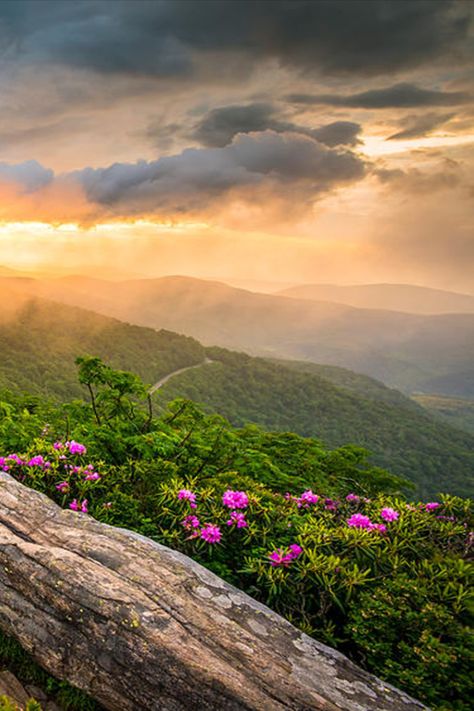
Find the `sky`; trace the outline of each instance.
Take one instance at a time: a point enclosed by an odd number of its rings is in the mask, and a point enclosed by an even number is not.
[[[474,3],[469,0],[216,0],[105,0],[0,0],[0,264],[17,269],[98,274],[111,278],[181,274],[253,284],[330,283],[411,283],[474,293]]]

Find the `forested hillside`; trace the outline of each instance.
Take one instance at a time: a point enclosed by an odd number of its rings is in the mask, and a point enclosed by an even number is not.
[[[207,356],[215,362],[173,377],[155,397],[158,403],[180,396],[188,397],[207,406],[239,426],[253,421],[271,430],[282,430],[324,439],[332,448],[350,443],[365,447],[373,453],[372,462],[414,482],[420,495],[431,495],[441,490],[466,495],[472,492],[472,472],[474,468],[474,437],[430,418],[424,410],[400,394],[370,379],[339,369],[323,368],[324,378],[316,374],[318,366],[308,365],[313,372],[299,372],[284,365],[217,348],[206,349],[193,339],[168,332],[133,326],[80,309],[41,300],[26,301],[17,310],[13,320],[12,301],[0,321],[0,384],[13,389],[44,394],[64,400],[84,395],[84,390],[77,381],[74,361],[77,356],[96,355],[109,361],[114,367],[133,370],[151,385],[167,374],[184,367],[203,363]]]
[[[474,434],[474,399],[457,398],[439,395],[432,395],[414,394],[412,397],[413,400],[427,410],[430,414],[451,425]]]
[[[164,328],[195,337],[208,346],[216,345],[267,357],[290,358],[340,366],[367,374],[407,393],[419,391],[469,397],[474,395],[474,314],[459,313],[435,315],[412,314],[379,309],[356,308],[342,304],[250,292],[220,283],[184,277],[171,277],[114,282],[78,276],[74,278],[46,280],[25,280],[3,279],[0,284],[13,284],[36,295],[86,308],[142,326]]]
[[[181,395],[206,404],[211,410],[221,413],[235,425],[256,422],[271,430],[289,430],[305,436],[318,437],[335,447],[351,441],[373,452],[372,461],[416,483],[418,494],[431,495],[441,490],[473,495],[472,474],[474,467],[474,437],[433,420],[423,409],[397,392],[355,374],[350,378],[345,371],[331,370],[332,380],[339,379],[353,382],[352,392],[347,386],[338,387],[328,380],[312,373],[299,372],[274,362],[216,348],[211,348],[206,351],[215,364],[176,377],[168,382],[159,395],[161,399]]]
[[[5,387],[53,396],[64,400],[84,395],[84,391],[77,380],[74,361],[78,355],[94,354],[106,359],[116,368],[131,368],[151,385],[157,380],[168,373],[183,367],[199,363],[204,359],[204,348],[194,339],[169,332],[134,326],[84,310],[38,299],[22,301],[14,312],[10,307],[6,315],[4,304],[0,309],[0,383]]]

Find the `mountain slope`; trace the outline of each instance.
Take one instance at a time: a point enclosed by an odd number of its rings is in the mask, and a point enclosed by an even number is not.
[[[170,372],[203,362],[206,356],[217,362],[177,375],[167,382],[155,397],[162,401],[178,395],[204,403],[238,425],[253,422],[270,429],[290,431],[323,439],[331,446],[353,443],[367,447],[374,453],[372,461],[416,482],[419,493],[425,496],[444,490],[464,494],[471,493],[470,476],[474,468],[474,437],[433,420],[413,402],[373,381],[367,393],[363,393],[363,376],[352,376],[359,384],[357,389],[338,386],[314,373],[298,372],[283,365],[217,348],[205,349],[193,339],[172,333],[133,326],[77,308],[4,292],[0,314],[0,385],[66,398],[86,395],[77,381],[74,360],[77,355],[91,354],[100,356],[116,367],[135,371],[151,384]]]
[[[81,309],[39,299],[31,299],[26,295],[3,290],[0,308],[0,386],[49,395],[63,399],[84,396],[84,390],[77,380],[77,371],[74,361],[78,355],[98,355],[118,369],[132,369],[146,381],[151,384],[168,373],[179,368],[199,363],[205,358],[203,347],[193,339],[164,331],[158,333],[154,330],[130,325]]]
[[[373,308],[428,315],[433,314],[466,313],[474,313],[474,296],[423,287],[401,284],[377,284],[345,286],[340,286],[325,284],[309,284],[287,288],[279,291],[277,294],[294,298],[334,302],[360,308]]]
[[[140,325],[173,330],[193,336],[207,345],[218,345],[255,354],[296,359],[345,367],[369,375],[406,392],[420,391],[468,397],[474,396],[474,314],[450,314],[430,316],[372,309],[358,309],[345,305],[254,293],[221,284],[183,277],[128,281],[115,283],[81,277],[45,281],[19,280],[18,284],[32,293],[87,308]]]
[[[352,441],[374,452],[371,461],[417,483],[417,490],[423,496],[431,496],[442,490],[470,495],[474,493],[472,475],[474,468],[474,437],[435,421],[423,409],[400,394],[394,393],[380,384],[377,389],[383,393],[382,397],[376,397],[377,386],[365,397],[344,387],[338,387],[318,375],[296,371],[274,362],[216,348],[209,348],[206,353],[215,362],[204,369],[192,371],[169,381],[158,396],[164,400],[177,396],[184,396],[206,404],[210,409],[223,415],[236,425],[254,422],[273,430],[289,430],[305,436],[319,437],[333,448]]]
[[[432,415],[448,423],[453,426],[474,434],[474,400],[459,399],[455,398],[437,395],[415,395],[411,398],[424,408]]]

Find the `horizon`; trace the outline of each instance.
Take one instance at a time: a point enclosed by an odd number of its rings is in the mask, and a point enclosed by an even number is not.
[[[96,265],[88,269],[89,273],[74,270],[74,268],[61,270],[57,265],[40,269],[17,269],[10,265],[0,264],[0,279],[19,278],[43,280],[49,280],[73,278],[86,278],[114,282],[137,281],[146,281],[166,279],[178,279],[183,278],[201,282],[218,283],[237,289],[255,293],[261,293],[271,295],[285,295],[280,293],[288,289],[299,287],[321,287],[341,289],[372,287],[391,287],[426,290],[461,296],[474,296],[474,292],[446,289],[442,289],[425,284],[421,284],[397,282],[347,282],[343,283],[329,282],[263,281],[250,279],[221,276],[196,276],[192,274],[180,273],[158,274],[135,274],[131,273],[107,274],[104,267]],[[13,272],[11,274],[2,274],[3,269]]]
[[[136,274],[145,278],[175,274],[253,285],[404,283],[469,294],[474,293],[474,220],[472,175],[474,171],[474,6],[456,0],[401,3],[395,1],[247,2],[228,0],[223,14],[219,1],[182,2],[136,0],[110,3],[97,0],[79,5],[56,0],[20,1],[0,4],[3,57],[0,123],[0,264],[24,271]]]

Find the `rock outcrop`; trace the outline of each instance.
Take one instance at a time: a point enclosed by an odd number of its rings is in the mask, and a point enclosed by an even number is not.
[[[132,532],[104,525],[83,514],[62,510],[50,500],[0,472],[0,629],[16,638],[38,663],[58,678],[65,679],[88,693],[110,711],[181,711],[185,709],[205,711],[283,710],[360,711],[411,711],[424,708],[422,704],[357,667],[344,656],[301,633],[281,617],[183,555]]]

